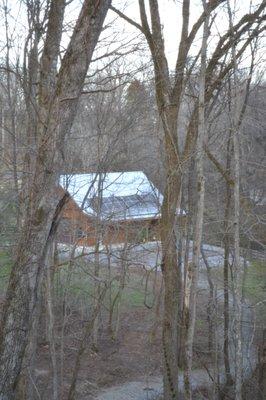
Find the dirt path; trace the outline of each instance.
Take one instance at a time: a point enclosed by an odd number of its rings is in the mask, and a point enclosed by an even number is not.
[[[97,395],[96,400],[152,400],[158,395],[162,393],[162,377],[149,377],[145,380],[143,380],[129,382],[106,389],[102,391]],[[209,376],[206,371],[200,369],[198,370],[194,370],[193,374],[192,383],[193,388],[202,387],[206,387],[210,385],[211,381]],[[181,376],[179,381],[179,385],[180,391],[183,391],[183,376]]]
[[[155,400],[158,395],[162,394],[162,390],[163,386],[162,377],[147,377],[147,379],[141,379],[110,387],[99,392],[95,399],[96,400]],[[252,344],[252,330],[250,323],[252,320],[252,314],[248,305],[243,305],[243,319],[246,323],[242,327],[242,332],[246,340],[243,342],[243,362],[244,376],[248,376],[250,373],[256,362],[256,357]],[[203,369],[193,370],[192,383],[193,389],[205,387],[210,387],[213,383],[207,372]],[[184,385],[183,380],[183,376],[180,376],[179,381],[179,388],[182,393]],[[220,377],[220,382],[223,382],[223,373]],[[232,360],[232,367],[233,365],[233,354],[231,354]]]

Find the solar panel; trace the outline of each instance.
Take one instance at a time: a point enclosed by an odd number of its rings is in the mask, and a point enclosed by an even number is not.
[[[141,218],[154,216],[158,215],[162,197],[149,181],[143,172],[135,171],[136,172],[108,173],[101,175],[104,179],[101,192],[102,194],[100,214],[100,218],[112,219]],[[96,174],[76,174],[67,176],[60,176],[60,184],[67,189],[78,205],[83,207],[86,212],[94,215],[98,213],[99,199],[99,176]],[[160,196],[160,201],[156,196]]]

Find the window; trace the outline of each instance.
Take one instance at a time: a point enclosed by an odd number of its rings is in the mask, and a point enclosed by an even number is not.
[[[77,230],[77,238],[80,239],[85,237],[86,236],[81,227],[80,226]]]

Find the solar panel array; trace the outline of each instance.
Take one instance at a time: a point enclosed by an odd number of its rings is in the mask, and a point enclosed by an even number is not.
[[[127,196],[114,196],[104,197],[100,200],[97,196],[90,202],[90,206],[96,213],[99,206],[99,202],[101,203],[100,210],[100,214],[102,218],[107,219],[114,219],[118,220],[125,219],[132,219],[154,217],[159,215],[159,211],[160,205],[158,199],[154,193],[147,193],[139,196],[138,194]]]
[[[159,215],[160,204],[162,201],[162,196],[156,188],[155,188],[142,171],[131,171],[118,173],[112,172],[101,175],[102,182],[100,186],[100,175],[95,173],[91,174],[60,175],[60,184],[68,191],[75,201],[87,214],[96,216],[99,212],[101,218],[106,219],[114,219],[118,220],[125,219],[131,219],[155,217]],[[101,191],[101,199],[100,203],[98,196]],[[101,207],[99,208],[101,202]]]

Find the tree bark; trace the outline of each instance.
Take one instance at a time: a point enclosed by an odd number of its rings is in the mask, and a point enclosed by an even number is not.
[[[206,4],[206,8],[188,32],[189,22],[190,0],[182,0],[182,29],[174,78],[170,76],[165,51],[158,2],[157,0],[151,0],[147,2],[139,0],[140,18],[141,24],[137,23],[112,6],[113,11],[137,28],[144,34],[150,49],[154,67],[155,87],[158,111],[163,125],[166,160],[165,161],[165,170],[167,178],[161,214],[162,269],[165,287],[163,333],[164,363],[164,399],[169,400],[178,398],[178,369],[177,362],[178,340],[178,316],[180,309],[178,298],[181,275],[177,265],[176,242],[176,211],[180,204],[181,185],[184,166],[194,150],[197,133],[198,107],[193,112],[186,134],[184,150],[181,154],[178,142],[178,119],[184,86],[189,79],[192,71],[186,72],[187,57],[192,44],[207,15],[226,0],[211,0]],[[226,32],[219,40],[206,69],[208,80],[206,85],[205,102],[209,102],[215,90],[220,87],[224,78],[232,68],[232,62],[220,70],[219,61],[231,48],[230,32]],[[261,18],[261,14],[264,8],[266,0],[263,1],[253,14],[247,14],[234,27],[238,39],[245,34],[256,20]],[[261,31],[257,25],[237,53],[237,59],[243,54],[249,42]],[[150,25],[146,11],[146,3],[149,3],[150,17]]]
[[[185,296],[184,303],[186,318],[185,335],[185,367],[184,372],[185,400],[192,400],[192,389],[191,380],[193,353],[193,348],[196,314],[197,289],[201,247],[201,243],[203,226],[204,201],[205,187],[205,180],[203,167],[204,155],[205,123],[205,93],[206,69],[207,47],[207,42],[209,34],[209,13],[207,13],[204,23],[203,30],[203,35],[201,51],[201,64],[199,80],[198,122],[198,131],[196,149],[196,158],[195,163],[197,178],[197,185],[196,210],[193,237],[193,251],[192,262],[189,266],[188,274],[187,278],[189,282],[189,289]],[[206,9],[206,2],[203,0],[204,9]]]
[[[40,115],[46,115],[38,124],[38,148],[28,192],[25,201],[26,205],[20,239],[17,249],[17,253],[10,277],[2,318],[0,337],[0,400],[13,400],[24,356],[38,294],[39,284],[42,278],[47,251],[57,227],[58,216],[64,204],[65,196],[58,201],[54,193],[54,188],[56,184],[63,155],[63,147],[64,139],[69,132],[76,112],[78,99],[81,93],[85,78],[93,51],[97,43],[110,2],[109,0],[100,0],[96,2],[91,0],[85,0],[68,47],[61,64],[57,82],[49,103],[44,113],[42,102],[40,98]]]
[[[54,305],[53,286],[52,273],[51,269],[53,264],[54,252],[54,243],[52,243],[47,253],[46,262],[46,295],[47,317],[47,335],[49,342],[49,348],[51,361],[52,371],[52,400],[58,400],[58,373],[56,351],[56,347],[54,327],[54,309],[53,311]]]
[[[107,290],[109,286],[105,285],[101,292],[97,303],[94,308],[90,319],[87,323],[80,343],[75,362],[75,364],[72,375],[71,383],[68,395],[68,400],[76,400],[76,386],[78,375],[80,369],[82,358],[87,346],[87,342],[93,332],[93,330],[95,319],[98,315]]]
[[[163,350],[164,372],[164,393],[165,399],[177,399],[178,393],[178,348],[179,306],[179,298],[178,293],[180,278],[180,272],[177,265],[176,232],[175,233],[176,225],[176,211],[177,207],[178,201],[177,197],[181,189],[181,184],[180,177],[176,176],[172,179],[168,176],[167,188],[164,194],[164,200],[162,208],[161,236],[162,246],[162,269],[164,280],[164,305],[163,328]]]
[[[225,383],[226,387],[230,387],[232,383],[232,378],[230,366],[229,351],[229,328],[230,320],[229,297],[229,277],[230,265],[229,261],[230,251],[230,224],[230,213],[232,193],[232,189],[230,184],[226,181],[225,215],[224,213],[224,264],[223,268],[224,302],[224,340],[223,353],[225,372]],[[226,171],[229,175],[231,171],[231,160],[232,154],[231,137],[231,133],[229,133],[229,137],[227,143],[227,152]]]
[[[98,178],[97,186],[96,203],[97,201],[96,210],[96,218],[95,237],[96,241],[94,251],[94,273],[95,277],[99,278],[100,274],[100,247],[102,239],[102,234],[101,217],[102,201],[103,187],[104,183],[105,175],[100,172]],[[94,321],[93,332],[93,342],[92,346],[95,351],[98,351],[98,346],[99,324],[99,315],[97,315]],[[99,300],[100,292],[100,286],[99,282],[95,279],[94,288],[94,306],[96,307]],[[99,158],[99,153],[98,156]]]
[[[263,329],[262,336],[262,341],[261,345],[259,349],[259,362],[258,381],[258,400],[262,400],[265,399],[266,393],[266,329]]]
[[[236,46],[232,12],[229,1],[227,0],[230,34],[233,41],[232,50],[233,78],[233,90],[230,90],[229,96],[232,96],[232,108],[231,123],[233,140],[234,178],[235,183],[233,192],[234,204],[234,248],[233,279],[233,292],[234,314],[235,363],[235,400],[242,400],[243,361],[242,348],[242,335],[241,324],[242,320],[241,285],[242,284],[240,258],[240,156],[239,133],[241,114],[241,110],[239,113],[239,100],[237,94],[237,69],[238,67],[236,55]]]

